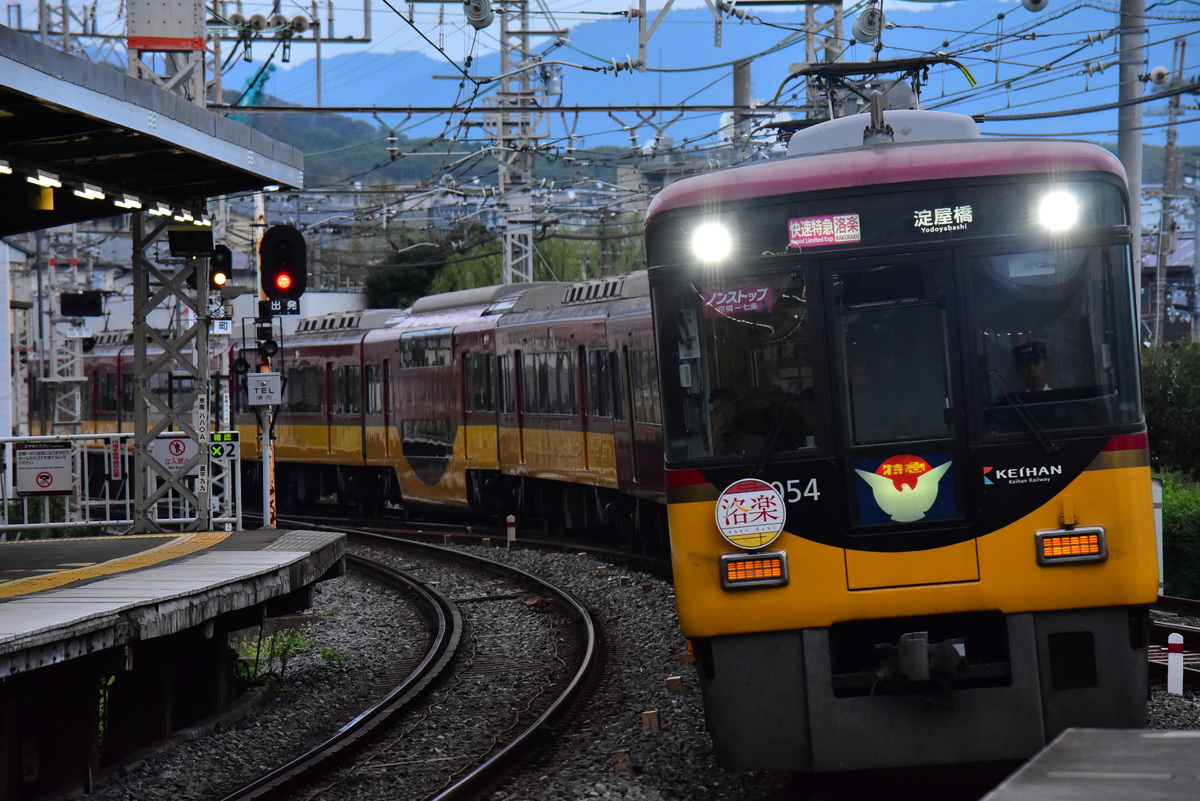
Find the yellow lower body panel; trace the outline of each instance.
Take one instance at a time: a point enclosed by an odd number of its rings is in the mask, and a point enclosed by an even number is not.
[[[723,539],[716,526],[713,501],[694,501],[671,504],[669,511],[678,614],[683,632],[687,637],[822,627],[845,621],[998,609],[1004,613],[1150,604],[1157,598],[1158,566],[1148,467],[1087,470],[1051,501],[1009,525],[971,540],[941,548],[897,553],[854,551],[807,540],[785,531],[767,550],[785,550],[790,574],[787,586],[726,590],[720,585],[720,555],[738,551]],[[1039,531],[1061,528],[1066,503],[1078,526],[1100,526],[1105,530],[1108,548],[1107,561],[1047,566],[1038,565],[1035,535]]]

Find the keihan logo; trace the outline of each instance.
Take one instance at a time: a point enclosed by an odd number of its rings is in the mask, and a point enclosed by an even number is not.
[[[888,458],[872,473],[859,469],[855,470],[872,489],[874,498],[879,507],[896,522],[912,522],[922,519],[937,499],[940,479],[953,463],[949,461],[935,468],[922,458],[914,455],[900,455]]]

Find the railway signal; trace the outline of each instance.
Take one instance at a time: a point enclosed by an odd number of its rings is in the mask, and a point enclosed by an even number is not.
[[[62,293],[60,297],[60,312],[65,317],[94,317],[103,316],[103,300],[102,293],[97,289],[76,293]]]
[[[218,290],[227,285],[231,277],[232,265],[232,252],[226,245],[217,245],[210,259],[209,270],[209,287]]]
[[[291,225],[277,225],[266,231],[260,244],[260,275],[261,289],[266,297],[273,300],[298,300],[305,290],[307,285],[306,262],[306,245],[303,235]]]

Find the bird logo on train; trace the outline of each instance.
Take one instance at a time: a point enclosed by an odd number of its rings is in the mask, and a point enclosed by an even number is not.
[[[915,455],[906,454],[891,457],[883,461],[874,472],[861,469],[854,471],[868,484],[879,507],[893,521],[903,523],[913,522],[923,519],[938,498],[940,481],[951,465],[950,460],[934,468],[927,460]]]

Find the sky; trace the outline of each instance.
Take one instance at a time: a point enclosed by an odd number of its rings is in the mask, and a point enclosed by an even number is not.
[[[1118,101],[1118,1],[1045,0],[1043,11],[1029,12],[1019,0],[978,0],[911,2],[884,0],[882,7],[887,23],[878,54],[868,44],[843,42],[845,61],[904,58],[943,52],[960,62],[976,81],[974,88],[956,67],[935,67],[922,94],[924,107],[998,118],[984,127],[988,133],[1067,136],[1116,141],[1117,111],[1056,116],[1064,111],[1110,105]],[[680,0],[661,16],[661,26],[647,46],[648,71],[605,79],[612,88],[599,98],[590,87],[587,97],[564,97],[564,103],[620,103],[628,81],[653,82],[665,103],[686,102],[689,95],[672,92],[673,77],[685,69],[729,83],[730,62],[762,53],[763,42],[780,42],[804,22],[801,6],[748,5],[736,8],[748,16],[743,20],[724,18],[721,48],[713,47],[715,28],[710,13],[680,13],[687,8],[704,9],[704,0]],[[499,23],[477,32],[467,24],[459,2],[402,4],[397,0],[368,0],[371,5],[371,44],[327,44],[323,49],[323,103],[338,105],[338,88],[391,77],[374,74],[367,55],[403,51],[421,52],[444,63],[446,74],[455,74],[469,56],[476,59],[496,51]],[[638,55],[637,24],[618,13],[631,7],[629,0],[530,0],[534,11],[551,13],[530,23],[535,28],[605,29],[606,52],[578,52],[569,42],[544,57],[565,62],[564,77],[569,86],[573,71]],[[1160,66],[1169,74],[1162,86],[1146,83],[1147,92],[1170,88],[1175,78],[1186,84],[1200,81],[1200,0],[1147,0],[1147,57],[1144,72]],[[1200,145],[1200,116],[1196,94],[1183,94],[1177,116],[1179,144]],[[1168,104],[1164,99],[1142,105],[1146,142],[1165,143]],[[362,5],[335,7],[335,35],[360,35],[364,31]],[[768,78],[755,73],[754,96],[762,101],[779,88],[783,75]],[[665,32],[685,26],[689,29],[685,53],[672,46],[667,53],[658,44],[669,39]],[[296,42],[285,70],[298,68],[314,56],[314,47]],[[845,34],[848,38],[864,3],[845,3]],[[779,97],[786,99],[800,87],[793,81]],[[803,46],[791,47],[792,60],[802,60]],[[533,49],[544,52],[552,40],[544,39]],[[315,98],[289,98],[290,102],[313,103]],[[258,45],[254,55],[264,59],[265,44]],[[661,11],[652,9],[648,19],[658,19]],[[1035,119],[1003,119],[1041,114]],[[403,20],[412,8],[412,25]],[[1182,69],[1174,69],[1181,54]]]
[[[1118,113],[1112,109],[1083,115],[1062,112],[1114,105],[1118,99],[1118,0],[1029,0],[1045,7],[1031,12],[1018,0],[881,0],[887,22],[877,54],[870,44],[843,42],[843,61],[904,58],[943,52],[960,62],[976,83],[972,87],[963,71],[949,66],[934,67],[922,94],[923,107],[989,117],[986,135],[1065,136],[1115,142]],[[584,68],[608,65],[638,55],[638,25],[624,16],[633,0],[529,0],[535,29],[568,28],[566,42],[550,51],[551,37],[535,42],[534,51],[563,64],[564,84],[580,91],[563,93],[563,103],[622,103],[628,96],[653,96],[668,104],[697,102],[696,81],[722,86],[719,96],[728,99],[732,61],[755,57],[753,96],[762,101],[794,98],[801,85],[784,81],[788,63],[803,59],[802,45],[787,48],[788,59],[765,69],[765,51],[797,31],[804,19],[801,5],[735,4],[736,16],[724,18],[721,47],[714,47],[715,26],[703,0],[679,0],[665,13],[656,2],[647,16],[662,23],[647,47],[647,71],[606,76],[603,83],[582,80]],[[361,38],[369,27],[370,43],[326,43],[321,50],[323,104],[349,104],[342,97],[376,86],[380,97],[406,82],[402,58],[382,63],[373,56],[400,53],[422,54],[443,64],[445,75],[456,75],[472,58],[476,73],[498,46],[499,22],[479,32],[467,24],[461,1],[405,3],[401,0],[338,0],[321,5],[309,0],[276,0],[278,11],[290,17],[318,7],[326,36]],[[1146,93],[1200,81],[1200,0],[1145,0],[1147,36],[1146,73],[1159,66],[1168,73],[1163,85],[1146,84]],[[1176,129],[1180,145],[1200,145],[1200,94],[1181,94]],[[1168,102],[1161,99],[1142,104],[1145,142],[1166,143]],[[313,70],[314,46],[302,38],[292,44],[288,64],[276,58],[273,85],[283,85],[282,72]],[[238,54],[230,82],[239,87],[274,52],[273,41],[256,41],[249,63]],[[99,0],[100,29],[121,30],[121,0]],[[272,14],[271,3],[239,0],[226,6],[227,12]],[[845,36],[869,2],[848,0],[845,4]],[[315,104],[315,80],[309,90],[283,99],[303,106]],[[574,47],[573,37],[587,31],[598,46],[586,51]],[[445,103],[465,102],[454,81],[440,81],[448,87]],[[36,16],[21,21],[25,29],[36,23]]]

